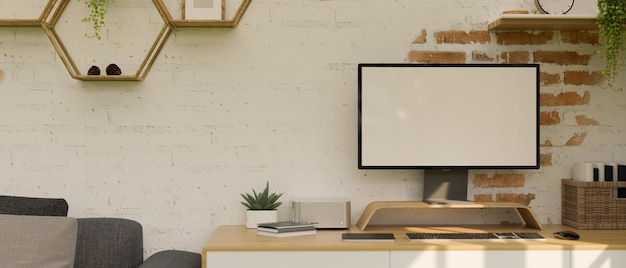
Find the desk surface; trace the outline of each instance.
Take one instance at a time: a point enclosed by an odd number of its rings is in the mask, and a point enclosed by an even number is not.
[[[256,235],[256,229],[247,229],[241,225],[226,225],[218,227],[203,249],[203,252],[212,251],[350,251],[381,250],[626,250],[626,230],[581,230],[562,225],[544,225],[544,230],[503,225],[491,226],[482,225],[461,227],[387,227],[371,226],[365,231],[361,231],[354,226],[349,229],[331,230],[318,230],[316,235],[280,238],[261,236]],[[450,242],[430,243],[409,241],[403,236],[407,232],[538,232],[548,239],[543,242],[527,241],[461,242]],[[396,238],[395,242],[342,242],[341,236],[343,232],[393,232]],[[554,239],[552,233],[559,230],[571,230],[580,234],[581,238],[575,241]]]

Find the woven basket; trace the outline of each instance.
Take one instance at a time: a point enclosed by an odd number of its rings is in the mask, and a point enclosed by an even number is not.
[[[562,224],[579,229],[626,229],[626,198],[617,198],[615,193],[617,188],[626,188],[626,182],[584,182],[565,179],[562,182]]]

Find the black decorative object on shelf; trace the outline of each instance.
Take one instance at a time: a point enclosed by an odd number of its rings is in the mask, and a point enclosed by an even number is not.
[[[100,75],[101,73],[100,69],[98,68],[100,67],[95,66],[91,66],[89,70],[88,71],[88,75]]]
[[[106,74],[109,75],[121,75],[121,69],[115,64],[111,64],[107,66],[106,70]]]

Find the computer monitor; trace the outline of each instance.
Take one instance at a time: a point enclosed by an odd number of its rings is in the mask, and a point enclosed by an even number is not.
[[[467,201],[468,169],[539,169],[539,64],[384,64],[364,63],[358,65],[358,169],[424,169],[424,200],[430,202]]]

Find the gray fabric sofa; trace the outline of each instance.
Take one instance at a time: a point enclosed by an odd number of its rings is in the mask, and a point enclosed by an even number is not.
[[[79,268],[195,268],[201,267],[201,254],[177,250],[166,250],[155,253],[144,261],[143,250],[143,231],[140,223],[130,219],[114,218],[77,218],[77,237],[74,267]],[[49,216],[67,217],[68,207],[66,200],[57,198],[35,198],[15,196],[0,196],[0,214],[16,215]]]

